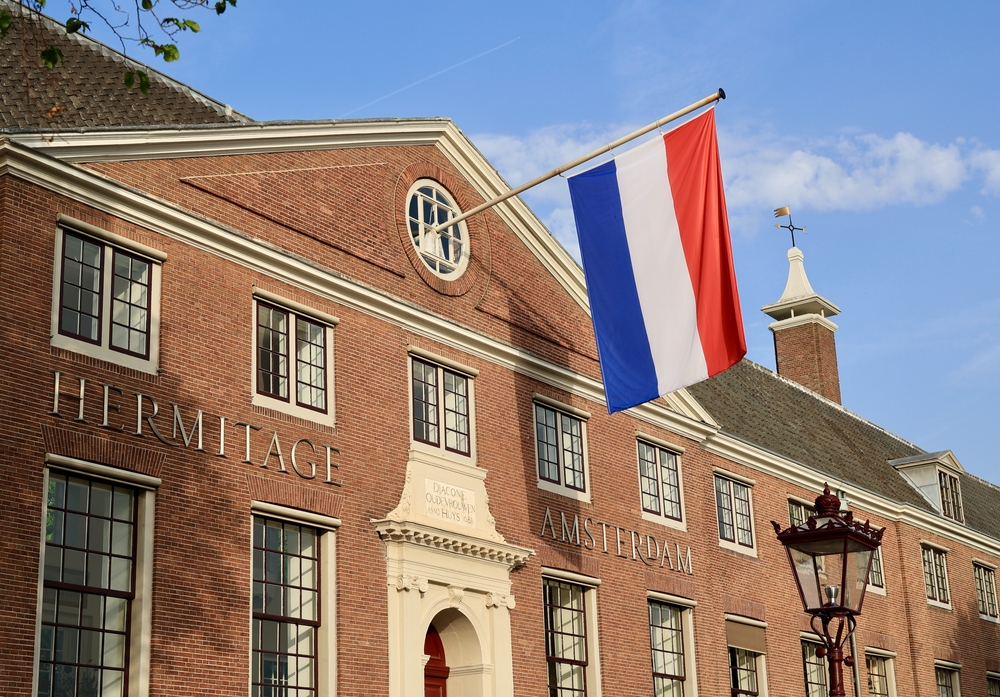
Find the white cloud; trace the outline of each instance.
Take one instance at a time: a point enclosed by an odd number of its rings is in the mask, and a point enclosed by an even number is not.
[[[987,194],[1000,194],[1000,151],[996,150],[982,149],[977,149],[971,154],[969,158],[971,166],[982,173],[985,181],[980,193]]]
[[[968,166],[958,145],[930,144],[906,133],[899,133],[890,140],[871,134],[839,139],[830,146],[794,149],[759,138],[753,140],[725,138],[720,148],[723,154],[723,167],[727,180],[727,200],[732,208],[770,208],[787,205],[824,210],[863,210],[898,204],[922,205],[939,202],[950,193],[960,188],[967,176]]]

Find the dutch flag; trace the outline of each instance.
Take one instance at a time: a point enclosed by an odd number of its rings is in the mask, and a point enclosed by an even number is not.
[[[692,120],[607,162],[570,178],[569,183],[609,412],[613,413],[654,399],[719,373],[737,363],[746,352],[712,109]]]

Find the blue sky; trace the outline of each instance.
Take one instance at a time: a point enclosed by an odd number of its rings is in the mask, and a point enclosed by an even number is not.
[[[182,61],[163,67],[171,75],[259,120],[435,116],[450,116],[514,185],[723,87],[730,97],[718,107],[717,120],[750,359],[774,368],[773,343],[760,307],[779,298],[787,273],[788,234],[773,229],[772,208],[791,204],[796,223],[810,229],[799,241],[813,288],[841,307],[837,337],[844,406],[928,450],[952,449],[968,471],[1000,483],[1000,461],[990,438],[1000,407],[1000,292],[998,288],[1000,196],[1000,50],[994,36],[1000,23],[1000,3],[919,3],[518,1],[409,3],[386,0],[366,3],[242,0],[222,17],[201,16],[202,34],[181,41]],[[569,250],[576,246],[565,181],[556,180],[524,197]]]

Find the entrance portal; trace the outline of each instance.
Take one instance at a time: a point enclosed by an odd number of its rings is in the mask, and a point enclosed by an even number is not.
[[[435,627],[429,626],[424,643],[424,654],[429,657],[424,669],[424,689],[425,697],[447,697],[447,679],[451,670],[447,665],[443,643]]]

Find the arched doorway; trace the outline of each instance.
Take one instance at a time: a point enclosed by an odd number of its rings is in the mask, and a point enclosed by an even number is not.
[[[451,670],[447,664],[443,642],[437,630],[432,624],[428,629],[424,644],[424,654],[429,657],[424,669],[424,691],[425,697],[447,697],[447,679]]]

